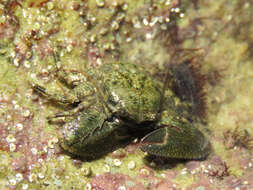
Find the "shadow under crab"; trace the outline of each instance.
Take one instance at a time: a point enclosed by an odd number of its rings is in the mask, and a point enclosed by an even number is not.
[[[62,137],[61,146],[67,152],[85,159],[96,159],[112,151],[129,143],[136,138],[141,138],[141,150],[151,155],[168,158],[187,159],[200,159],[206,157],[210,151],[210,143],[200,130],[195,127],[193,123],[187,120],[185,113],[178,113],[177,107],[184,107],[184,103],[176,96],[170,88],[166,88],[165,93],[161,90],[163,86],[160,82],[152,78],[142,67],[135,64],[127,63],[108,63],[100,66],[95,70],[89,71],[85,73],[77,71],[67,71],[62,69],[58,69],[57,74],[58,79],[69,88],[65,91],[63,95],[56,94],[37,84],[33,84],[33,89],[50,100],[62,104],[75,106],[72,110],[61,112],[49,118],[50,121],[55,122],[62,121],[65,123],[61,130]]]

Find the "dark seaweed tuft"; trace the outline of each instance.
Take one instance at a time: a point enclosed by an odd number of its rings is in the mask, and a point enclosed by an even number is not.
[[[187,60],[179,64],[174,64],[171,66],[173,75],[175,79],[173,86],[173,90],[175,93],[181,100],[186,101],[192,104],[192,107],[190,111],[195,115],[200,117],[202,118],[205,116],[206,108],[205,94],[204,87],[206,81],[206,77],[202,74],[200,72],[200,65],[192,60]]]

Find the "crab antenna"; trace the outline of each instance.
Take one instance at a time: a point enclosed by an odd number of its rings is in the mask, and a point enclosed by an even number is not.
[[[159,105],[160,108],[159,113],[161,113],[161,112],[163,108],[163,104],[165,93],[166,87],[167,89],[167,85],[169,78],[169,68],[167,68],[166,73],[163,84],[162,91],[162,96],[160,100],[160,107]],[[159,115],[158,117],[160,117],[160,114]]]
[[[163,105],[165,94],[166,89],[168,84],[170,71],[170,64],[173,64],[176,56],[177,50],[177,48],[172,55],[170,62],[171,60],[171,63],[170,63],[166,65],[165,64],[166,69],[166,73],[164,78],[162,90],[162,96],[160,100],[160,106],[159,113],[161,113],[161,112],[163,109]],[[160,115],[162,114],[158,114],[158,117],[160,117]]]

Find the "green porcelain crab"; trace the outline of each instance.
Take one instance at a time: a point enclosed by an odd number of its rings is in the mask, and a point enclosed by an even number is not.
[[[100,66],[85,73],[74,71],[67,71],[59,68],[57,72],[57,78],[70,89],[64,92],[64,95],[56,94],[37,84],[33,84],[33,89],[50,100],[65,105],[72,106],[73,109],[61,112],[49,118],[50,121],[63,121],[64,123],[61,129],[61,147],[66,151],[74,155],[87,159],[95,159],[128,143],[137,137],[141,139],[140,143],[142,151],[146,152],[150,155],[172,158],[193,159],[198,159],[206,157],[210,151],[210,144],[206,137],[189,121],[181,114],[177,111],[177,107],[182,103],[180,101],[169,88],[162,94],[162,83],[152,78],[142,67],[135,64],[127,63],[108,63]]]

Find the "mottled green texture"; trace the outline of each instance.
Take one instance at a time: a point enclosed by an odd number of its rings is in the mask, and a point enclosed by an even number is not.
[[[180,158],[195,159],[199,159],[207,156],[210,152],[210,145],[208,141],[204,135],[197,129],[190,124],[180,121],[174,120],[171,121],[170,126],[164,126],[164,128],[159,129],[149,134],[143,139],[142,143],[145,145],[141,147],[142,150],[154,155],[161,156],[165,156],[171,158]],[[148,145],[151,144],[152,146]]]
[[[61,117],[71,117],[75,119],[67,123],[63,127],[63,138],[62,147],[72,154],[86,158],[96,158],[125,144],[138,137],[144,136],[148,132],[154,131],[142,139],[143,145],[142,150],[152,155],[174,158],[182,158],[187,159],[202,158],[208,155],[210,148],[209,142],[200,131],[179,114],[167,115],[161,113],[176,113],[175,101],[178,98],[171,92],[169,95],[168,90],[163,98],[161,90],[162,85],[148,74],[143,67],[128,63],[107,63],[98,68],[91,77],[84,73],[80,76],[73,77],[73,75],[67,76],[70,72],[58,71],[61,81],[70,86],[70,90],[66,96],[62,96],[52,93],[48,93],[44,87],[34,84],[34,90],[57,102],[73,104],[78,103],[77,107],[67,112],[59,113],[52,117],[52,119],[58,119]],[[73,90],[74,99],[68,97]],[[68,83],[74,78],[76,84]],[[183,105],[179,101],[178,106]],[[86,80],[81,80],[83,76]]]
[[[120,147],[134,139],[127,135],[127,129],[115,121],[107,121],[108,119],[104,112],[101,104],[97,103],[95,104],[97,105],[89,107],[89,109],[80,113],[78,117],[72,121],[64,125],[62,131],[63,137],[61,145],[64,149],[72,154],[82,157],[86,159],[93,159],[101,156]]]
[[[161,97],[161,93],[157,83],[143,70],[145,69],[134,64],[126,63],[119,63],[117,64],[104,64],[99,71],[102,75],[102,79],[100,82],[101,87],[103,88],[104,94],[107,98],[106,99],[106,103],[113,113],[119,114],[121,118],[122,117],[126,118],[126,120],[134,121],[134,123],[139,124],[143,122],[154,121],[159,110]]]

